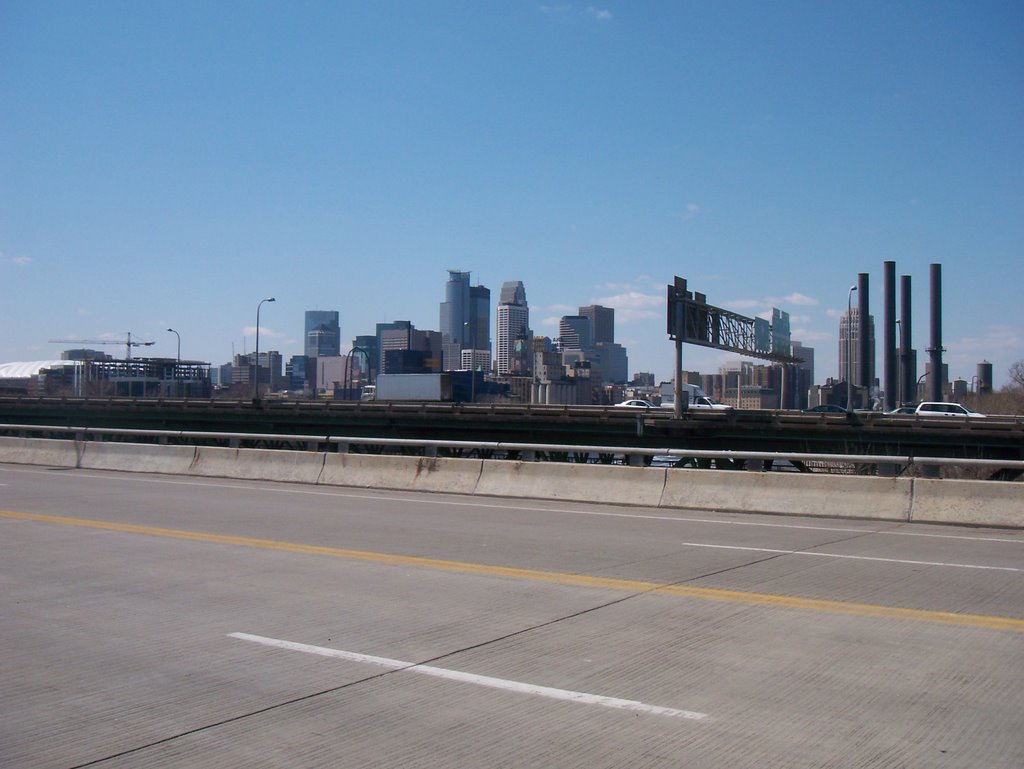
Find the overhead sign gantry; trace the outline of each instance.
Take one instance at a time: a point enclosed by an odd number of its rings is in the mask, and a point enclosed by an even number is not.
[[[681,415],[682,343],[686,343],[724,350],[779,363],[799,363],[803,359],[792,356],[788,313],[774,308],[772,323],[762,318],[750,318],[708,304],[703,293],[688,291],[686,279],[675,276],[674,283],[667,286],[667,333],[676,344],[676,364],[674,394],[674,412],[677,417]]]

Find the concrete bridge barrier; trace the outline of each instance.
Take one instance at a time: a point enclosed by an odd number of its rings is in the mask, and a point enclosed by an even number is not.
[[[0,437],[0,462],[19,464],[39,465],[52,467],[73,468],[77,467],[82,444],[76,441],[64,440],[21,438],[17,437]]]
[[[911,520],[918,522],[963,524],[985,526],[1024,527],[1024,483],[967,480],[933,479],[914,479],[914,490]]]
[[[477,459],[470,459],[329,453],[324,455],[325,461],[319,483],[325,485],[348,486],[462,494],[474,494],[484,461]]]
[[[759,473],[681,468],[669,471],[660,505],[664,507],[722,510],[830,517],[846,517],[906,521],[910,519],[912,486],[911,479],[844,476],[831,476],[785,473]]]
[[[149,444],[139,444],[87,441],[82,444],[82,451],[78,467],[85,469],[107,470],[187,475],[194,460],[197,450],[194,446],[161,446]]]
[[[660,500],[667,469],[583,464],[539,463],[504,461],[485,462],[477,489],[478,494],[497,496],[657,506]]]
[[[217,477],[316,484],[323,467],[324,454],[312,452],[254,449],[238,449],[218,447],[198,447],[195,461],[187,471],[190,476]]]
[[[1024,483],[1010,482],[817,475],[790,473],[655,468],[405,456],[328,453],[0,437],[0,462],[55,467],[140,472],[400,490],[708,510],[1024,528]]]

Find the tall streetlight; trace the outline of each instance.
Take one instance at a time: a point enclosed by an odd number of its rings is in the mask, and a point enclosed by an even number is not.
[[[917,380],[915,387],[915,393],[914,391],[915,400],[921,400],[920,391],[920,386],[922,381],[929,375],[929,371],[926,370]]]
[[[345,360],[344,373],[344,379],[346,395],[347,398],[352,388],[352,377],[354,373],[352,370],[351,361],[353,353],[358,352],[363,356],[367,364],[367,370],[369,367],[369,359],[368,352],[360,346],[353,346]],[[360,365],[360,376],[362,376],[362,367]],[[361,400],[361,397],[356,399]]]
[[[253,403],[259,403],[259,396],[259,346],[260,310],[263,303],[277,301],[271,296],[260,301],[257,307],[255,342],[255,370]]]
[[[847,412],[852,412],[852,375],[853,371],[852,348],[852,293],[857,290],[857,285],[853,285],[849,287],[848,296],[847,333],[847,384],[848,388],[847,407]]]
[[[903,364],[904,361],[902,339],[902,321],[898,317],[895,322],[900,343],[897,358],[898,362],[897,369],[897,388],[896,397],[894,401],[896,408],[903,407],[904,392],[903,379],[904,379]]]
[[[180,386],[179,379],[180,375],[181,351],[181,341],[179,332],[178,332],[172,328],[168,328],[167,331],[175,334],[177,338],[177,364],[175,370],[175,384],[176,396],[180,396]]]

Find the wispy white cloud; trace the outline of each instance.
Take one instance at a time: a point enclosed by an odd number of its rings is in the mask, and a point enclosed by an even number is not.
[[[593,6],[589,6],[580,11],[576,11],[573,5],[569,4],[541,4],[537,6],[539,11],[544,14],[553,15],[576,15],[601,22],[610,22],[613,18],[613,14],[609,10]]]
[[[8,256],[2,252],[0,252],[0,263],[7,263],[19,267],[25,267],[32,263],[33,260],[29,257],[25,256]]]
[[[611,12],[605,9],[601,9],[591,6],[586,9],[584,14],[599,21],[604,22],[611,21],[613,17]]]
[[[681,212],[677,214],[679,218],[685,221],[689,220],[695,217],[701,209],[697,203],[689,202]]]
[[[601,291],[624,292],[632,290],[634,287],[634,283],[616,283],[610,282],[594,286],[597,290]]]
[[[578,310],[578,306],[562,304],[553,304],[545,307],[536,308],[539,312],[546,313],[560,313],[564,315],[569,314],[575,314]]]
[[[281,332],[265,327],[260,327],[259,332],[261,337],[264,337],[276,339],[286,339],[289,335],[285,332]],[[256,328],[253,324],[253,326],[247,326],[242,329],[243,336],[255,336]]]
[[[794,292],[784,297],[780,300],[770,299],[773,303],[777,301],[782,304],[802,306],[815,306],[819,304],[818,300],[800,293]]]
[[[622,323],[626,324],[636,321],[662,317],[665,310],[665,298],[662,294],[654,295],[634,290],[630,290],[619,294],[591,299],[593,304],[597,304],[615,309],[615,316],[616,324]]]
[[[771,308],[785,309],[790,306],[815,306],[819,304],[818,300],[800,293],[795,292],[784,297],[769,296],[758,299],[740,299],[725,301],[724,306],[731,309],[747,309],[764,308],[770,314]]]
[[[560,316],[551,316],[543,318],[540,322],[540,327],[542,328],[558,330],[561,318]]]
[[[793,328],[791,331],[791,337],[795,340],[805,343],[821,342],[832,341],[836,339],[835,335],[827,332],[819,331],[813,331],[807,328]]]
[[[996,349],[1016,351],[1020,356],[1024,357],[1024,330],[1013,326],[995,324],[988,326],[982,336],[965,337],[949,342],[947,346],[951,348],[956,347],[968,347],[973,348],[985,345],[989,345]]]
[[[736,300],[729,300],[723,303],[723,306],[730,309],[741,310],[751,309],[763,307],[766,303],[762,300],[744,299],[738,299]]]
[[[948,352],[947,361],[951,367],[950,376],[960,376],[967,378],[974,375],[976,364],[986,361],[993,364],[996,379],[1000,378],[1014,361],[1024,359],[1024,329],[1005,325],[991,325],[984,329],[982,335],[961,337],[944,342]]]

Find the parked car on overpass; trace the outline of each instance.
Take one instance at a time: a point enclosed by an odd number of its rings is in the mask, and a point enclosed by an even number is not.
[[[696,396],[691,401],[689,405],[689,409],[724,411],[728,411],[733,409],[732,405],[717,403],[707,396]]]
[[[806,413],[846,413],[846,409],[840,406],[833,404],[823,404],[812,407],[802,410]]]
[[[914,411],[919,416],[960,417],[983,417],[986,415],[976,412],[970,411],[960,404],[951,402],[921,402]]]

